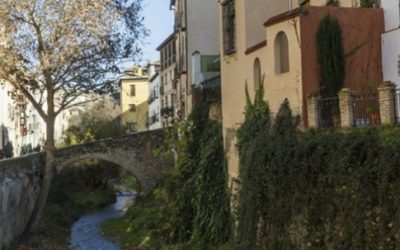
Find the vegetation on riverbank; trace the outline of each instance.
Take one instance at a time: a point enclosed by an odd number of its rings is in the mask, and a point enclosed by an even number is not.
[[[117,167],[111,167],[103,162],[94,162],[90,161],[81,163],[79,167],[67,168],[55,177],[53,183],[45,210],[37,235],[31,241],[29,245],[22,245],[17,248],[21,250],[30,249],[50,249],[54,250],[61,249],[68,249],[70,230],[73,222],[83,215],[94,212],[114,202],[115,200],[115,191],[107,181],[111,177],[117,177],[119,173]]]
[[[153,192],[139,200],[135,206],[129,210],[124,217],[104,223],[104,233],[119,240],[123,249],[231,249],[229,244],[232,234],[232,224],[230,215],[229,196],[227,188],[227,173],[222,142],[222,127],[217,121],[208,119],[208,104],[202,103],[195,107],[188,120],[176,126],[171,132],[165,148],[159,151],[162,157],[173,157],[175,153],[179,156],[175,166],[169,170],[167,177]]]
[[[83,215],[97,211],[115,201],[115,191],[110,182],[111,179],[121,177],[120,184],[130,189],[137,189],[137,183],[136,178],[123,171],[121,174],[120,168],[109,163],[94,159],[88,159],[67,167],[60,173],[56,175],[53,181],[43,217],[39,227],[38,234],[30,241],[33,243],[28,246],[20,246],[20,249],[49,249],[53,250],[62,249],[68,249],[68,243],[70,235],[70,230],[73,222]],[[110,137],[121,136],[126,134],[126,128],[120,125],[119,119],[115,119],[119,111],[115,109],[113,102],[105,100],[99,102],[79,116],[73,117],[74,125],[67,130],[64,136],[64,141],[59,147],[89,142]]]

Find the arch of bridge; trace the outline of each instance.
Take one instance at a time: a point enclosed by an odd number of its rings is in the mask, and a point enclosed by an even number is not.
[[[164,133],[161,129],[117,138],[111,138],[81,145],[76,145],[62,149],[57,150],[55,158],[55,165],[58,172],[67,167],[72,165],[72,163],[87,159],[100,159],[117,165],[125,169],[134,175],[139,181],[141,187],[141,191],[145,193],[151,190],[162,177],[164,171],[161,169],[169,164],[166,162],[162,162],[153,155],[153,150],[161,146],[164,140]]]

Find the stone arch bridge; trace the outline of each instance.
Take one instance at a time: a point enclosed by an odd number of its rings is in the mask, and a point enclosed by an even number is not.
[[[58,172],[75,162],[86,159],[101,159],[118,165],[136,176],[141,185],[141,192],[145,193],[151,190],[163,176],[165,168],[172,165],[172,159],[167,161],[154,156],[154,150],[158,149],[163,143],[165,136],[165,131],[161,130],[156,130],[126,136],[101,140],[85,144],[71,146],[57,150],[55,156],[55,164]],[[22,233],[33,209],[37,197],[40,189],[40,181],[41,171],[45,163],[45,153],[43,152],[6,160],[0,160],[0,248]]]
[[[85,144],[70,146],[56,151],[55,158],[55,165],[58,172],[76,162],[87,159],[100,159],[117,165],[125,169],[134,175],[138,180],[141,187],[141,191],[145,193],[152,189],[155,185],[162,177],[164,172],[163,168],[171,164],[171,161],[169,164],[154,156],[154,151],[161,147],[164,140],[165,132],[162,130],[149,131],[120,137],[101,140]]]

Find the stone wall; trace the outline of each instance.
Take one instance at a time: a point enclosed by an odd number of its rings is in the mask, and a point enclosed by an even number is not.
[[[5,161],[0,161],[0,249],[22,233],[34,208],[35,201],[39,192],[40,169],[43,164],[43,154],[38,154],[40,153]]]

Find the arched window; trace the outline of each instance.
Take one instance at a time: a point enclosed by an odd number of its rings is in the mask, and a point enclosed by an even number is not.
[[[283,74],[281,73],[289,72],[289,52],[288,39],[286,35],[283,31],[282,31],[277,34],[277,35],[275,39],[274,47],[275,51],[275,73],[278,74]]]
[[[261,66],[260,61],[257,57],[254,62],[253,68],[254,80],[254,90],[257,91],[261,83]]]

